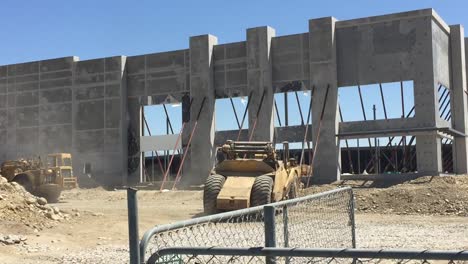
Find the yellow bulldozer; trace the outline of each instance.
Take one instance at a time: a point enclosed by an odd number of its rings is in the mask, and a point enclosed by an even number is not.
[[[1,175],[11,182],[16,182],[24,187],[29,192],[37,196],[45,197],[49,202],[55,202],[59,199],[61,192],[64,188],[72,188],[77,187],[77,182],[75,177],[73,176],[71,160],[71,154],[65,153],[56,153],[47,155],[47,166],[44,166],[40,158],[27,160],[23,159],[6,161],[1,164],[0,171]]]
[[[272,142],[250,142],[232,141],[228,140],[217,152],[217,164],[212,170],[205,183],[203,197],[204,212],[208,214],[257,206],[287,199],[295,198],[300,185],[301,169],[294,159],[289,159],[289,146],[287,142],[283,142],[283,158],[280,160]]]
[[[48,168],[59,173],[62,179],[62,183],[61,184],[64,189],[70,189],[77,188],[78,186],[77,178],[73,174],[72,162],[72,158],[71,154],[67,153],[55,153],[47,155],[48,163]]]

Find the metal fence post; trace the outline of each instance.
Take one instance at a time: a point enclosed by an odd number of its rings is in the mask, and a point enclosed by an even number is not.
[[[288,220],[288,208],[286,204],[283,208],[283,226],[284,242],[284,246],[285,248],[289,247],[289,237]]]
[[[355,224],[355,199],[354,194],[352,190],[350,190],[351,194],[350,205],[350,219],[351,223],[352,241],[352,247],[355,248],[356,248],[356,236],[355,229],[356,231]]]
[[[350,211],[349,213],[351,215],[349,216],[350,218],[352,241],[352,248],[356,248],[356,243],[355,224],[355,198],[352,189],[350,190],[351,194],[350,201],[349,200],[350,206],[349,205]],[[358,259],[353,257],[352,264],[356,264]]]
[[[130,264],[140,264],[139,245],[138,219],[137,193],[137,189],[131,188],[127,188],[127,196],[128,216],[129,238]]]
[[[287,248],[289,247],[289,227],[288,223],[289,219],[288,214],[288,207],[286,204],[283,208],[283,227],[284,243],[284,247]],[[289,264],[290,262],[290,258],[288,257],[286,257],[285,262],[285,264]]]
[[[276,234],[275,225],[276,227],[275,220],[275,207],[266,205],[268,206],[264,206],[264,218],[265,240],[265,247],[269,247],[273,248],[276,247]],[[271,257],[266,257],[266,263],[268,264],[272,264],[277,262]]]

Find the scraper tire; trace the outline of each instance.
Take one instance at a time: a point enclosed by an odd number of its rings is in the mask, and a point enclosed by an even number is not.
[[[203,198],[203,202],[204,210],[205,214],[213,214],[218,212],[217,207],[217,197],[221,190],[223,186],[225,181],[225,177],[221,175],[215,175],[210,175],[207,179],[204,186]]]
[[[273,186],[273,180],[271,177],[267,176],[258,176],[256,178],[252,188],[251,195],[251,205],[252,207],[267,204],[271,202],[271,198]]]

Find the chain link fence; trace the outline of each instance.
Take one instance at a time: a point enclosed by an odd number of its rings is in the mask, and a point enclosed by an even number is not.
[[[230,263],[235,264],[252,263],[317,263],[330,264],[353,263],[450,263],[468,263],[468,251],[419,251],[385,250],[353,249],[308,249],[286,248],[183,248],[166,248],[152,255],[147,263],[150,264],[197,263],[211,264]]]
[[[274,210],[271,216],[265,214],[263,206],[256,207],[197,218],[172,224],[155,227],[145,233],[140,243],[140,259],[143,263],[148,257],[165,248],[182,247],[208,247],[245,248],[270,246],[274,247],[305,247],[309,248],[324,247],[350,248],[355,247],[354,200],[351,188],[341,188],[335,190],[285,201],[269,204]],[[207,259],[199,260],[195,258],[163,263],[228,263],[229,259],[221,260],[213,256],[212,260]],[[242,261],[233,263],[255,263],[243,258]]]

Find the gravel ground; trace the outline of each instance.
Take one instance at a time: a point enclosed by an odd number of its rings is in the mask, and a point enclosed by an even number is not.
[[[380,249],[402,249],[400,248],[420,250],[429,249],[452,250],[468,250],[468,219],[461,217],[419,216],[397,216],[374,214],[357,214],[356,218],[357,224],[357,243],[358,247]],[[102,245],[86,251],[71,252],[47,260],[48,262],[22,262],[25,263],[87,263],[91,264],[96,263],[128,263],[128,247],[125,245]],[[54,250],[54,246],[38,248],[31,246],[19,246],[26,250],[32,248],[46,254],[49,250]]]
[[[40,264],[63,263],[128,263],[128,240],[126,203],[125,199],[126,195],[125,191],[106,191],[102,189],[66,191],[62,203],[52,205],[64,210],[79,213],[71,222],[57,222],[56,226],[42,230],[36,233],[32,230],[27,231],[22,223],[16,228],[11,225],[6,226],[0,225],[3,235],[18,235],[28,238],[13,245],[0,245],[0,263],[36,263]],[[433,215],[394,213],[385,210],[385,214],[359,210],[356,215],[357,231],[357,247],[374,248],[438,249],[446,250],[451,249],[463,249],[468,250],[468,217],[451,215]],[[164,224],[199,216],[202,210],[201,191],[181,191],[161,193],[156,191],[139,191],[140,235],[155,224]],[[371,203],[382,207],[389,202],[380,198]]]

